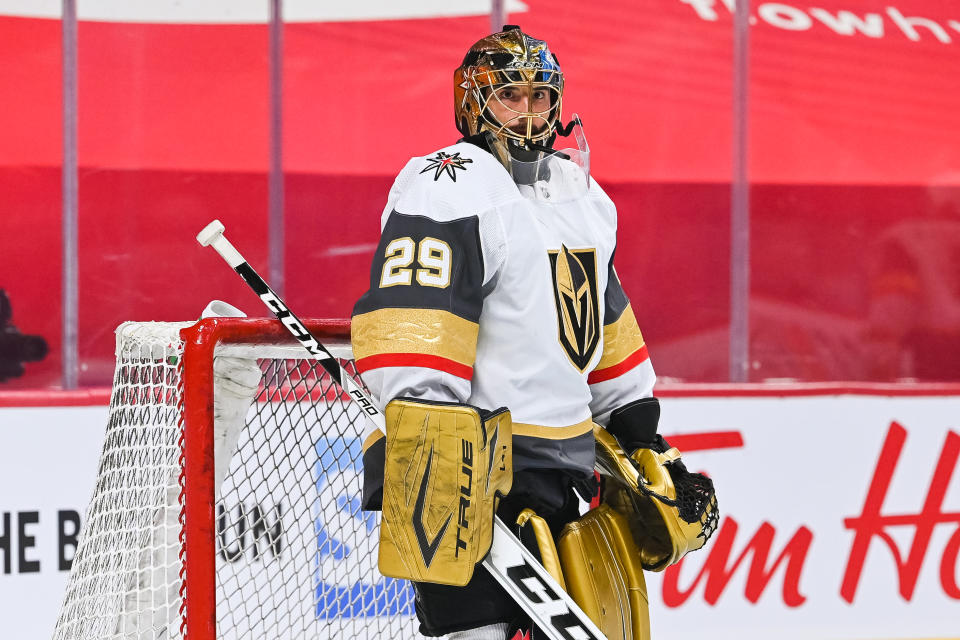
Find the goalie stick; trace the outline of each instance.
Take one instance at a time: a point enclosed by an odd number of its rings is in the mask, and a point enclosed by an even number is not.
[[[543,632],[552,640],[605,640],[605,636],[531,553],[510,532],[508,527],[496,516],[491,549],[482,564]],[[381,432],[386,432],[384,416],[366,392],[342,367],[333,355],[321,344],[224,236],[225,226],[215,219],[197,235],[197,241],[203,246],[212,246],[220,255],[247,283],[276,317],[352,399],[357,402],[368,418]]]

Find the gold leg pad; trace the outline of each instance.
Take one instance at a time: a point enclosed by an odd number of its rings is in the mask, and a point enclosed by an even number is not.
[[[565,527],[560,537],[558,548],[568,593],[610,640],[646,640],[650,639],[648,600],[639,552],[634,542],[626,519],[607,505],[601,505]]]

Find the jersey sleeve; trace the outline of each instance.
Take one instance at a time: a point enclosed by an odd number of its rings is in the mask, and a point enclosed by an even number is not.
[[[591,393],[590,408],[596,422],[606,427],[609,422],[611,412],[637,399],[652,396],[656,377],[649,356],[647,348],[628,298],[615,271],[612,256],[608,268],[607,286],[604,296],[605,305],[602,352],[600,360],[587,379]]]
[[[485,273],[479,218],[475,216],[439,221],[429,216],[401,213],[394,210],[387,216],[372,264],[368,291],[360,298],[353,311],[351,336],[357,368],[374,397],[383,405],[400,396],[428,400],[464,402],[469,398],[484,291]]]
[[[382,410],[391,399],[402,397],[439,401],[465,402],[470,396],[486,273],[478,215],[442,221],[423,215],[401,213],[394,210],[387,215],[372,263],[368,290],[357,302],[352,313],[351,338],[357,370]],[[363,443],[364,475],[363,509],[379,509],[382,492],[385,439],[380,431],[368,426]]]

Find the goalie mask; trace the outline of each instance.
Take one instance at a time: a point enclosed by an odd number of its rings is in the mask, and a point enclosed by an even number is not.
[[[455,116],[458,128],[464,136],[470,137],[488,130],[502,141],[529,142],[546,146],[551,144],[555,134],[554,129],[560,118],[563,88],[563,76],[556,58],[544,41],[533,38],[522,32],[519,27],[507,25],[502,32],[490,35],[474,44],[467,53],[461,65],[454,73]],[[502,123],[494,114],[495,109],[501,113]],[[523,105],[520,98],[529,98]]]
[[[589,150],[577,116],[565,128],[561,122],[563,75],[556,57],[545,43],[522,32],[518,26],[507,25],[502,32],[487,36],[473,45],[454,74],[454,108],[457,127],[466,138],[479,139],[500,161],[519,185],[533,187],[522,191],[526,196],[545,201],[558,202],[582,195],[589,183]],[[577,148],[556,151],[552,148],[557,134],[567,136],[576,131]]]

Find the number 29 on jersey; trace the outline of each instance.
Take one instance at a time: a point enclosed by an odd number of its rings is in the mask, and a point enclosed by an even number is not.
[[[411,285],[414,277],[420,285],[441,288],[447,287],[450,283],[452,252],[449,244],[436,238],[426,237],[416,243],[411,237],[401,237],[393,240],[386,246],[385,257],[380,280],[380,288],[402,285]],[[417,264],[415,268],[411,267],[415,259]]]

